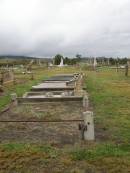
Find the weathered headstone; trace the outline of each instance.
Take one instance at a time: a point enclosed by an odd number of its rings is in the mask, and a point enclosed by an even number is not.
[[[97,66],[97,61],[95,57],[94,60],[93,67],[95,71]]]

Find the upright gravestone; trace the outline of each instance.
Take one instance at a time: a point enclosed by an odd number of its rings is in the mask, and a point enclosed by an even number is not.
[[[57,66],[62,67],[64,66],[63,58],[61,58],[61,61],[59,65]]]
[[[93,67],[95,71],[97,66],[97,61],[95,57],[94,60]]]

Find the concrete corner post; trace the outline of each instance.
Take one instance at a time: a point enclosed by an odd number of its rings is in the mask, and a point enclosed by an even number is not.
[[[86,94],[83,98],[83,108],[86,108],[87,109],[89,105],[89,100],[87,95]]]
[[[90,141],[95,140],[94,127],[94,123],[93,112],[91,111],[85,111],[87,112],[83,112],[84,126],[86,126],[87,127],[85,131],[84,132],[84,140],[86,140]]]

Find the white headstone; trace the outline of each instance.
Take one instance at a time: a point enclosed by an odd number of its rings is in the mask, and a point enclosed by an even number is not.
[[[60,67],[64,66],[63,59],[62,57],[61,60],[61,61],[59,65]]]
[[[97,65],[97,61],[95,57],[94,59],[94,64],[93,64],[95,68]]]

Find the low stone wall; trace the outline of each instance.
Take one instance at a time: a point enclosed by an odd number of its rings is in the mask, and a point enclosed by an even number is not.
[[[74,89],[74,87],[67,87],[63,88],[64,87],[60,88],[31,88],[31,91],[73,91]]]
[[[56,97],[52,97],[38,98],[22,98],[18,97],[17,99],[19,104],[20,103],[33,102],[57,102],[72,101],[82,101],[83,99],[84,98],[79,96],[73,97],[75,96],[71,96],[67,97],[59,97],[61,98]]]

